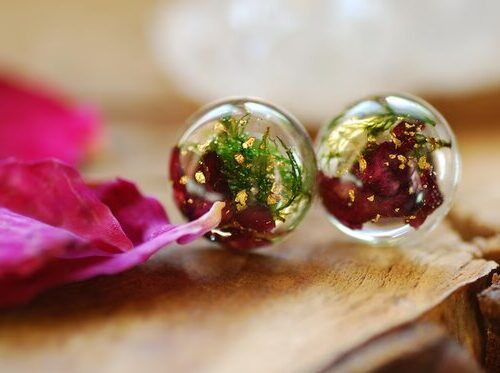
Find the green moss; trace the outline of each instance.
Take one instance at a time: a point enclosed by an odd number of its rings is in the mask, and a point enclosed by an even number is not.
[[[247,133],[246,128],[252,116],[248,114],[240,118],[224,117],[219,121],[223,127],[219,129],[217,134],[207,147],[218,154],[223,164],[223,172],[227,180],[233,196],[244,190],[248,196],[247,204],[257,203],[268,206],[272,212],[275,219],[285,220],[285,209],[297,202],[307,194],[303,189],[302,171],[291,149],[279,138],[270,138],[268,127],[260,139],[252,137]]]

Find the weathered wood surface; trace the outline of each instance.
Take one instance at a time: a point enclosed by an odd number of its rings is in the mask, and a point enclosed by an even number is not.
[[[478,363],[467,354],[454,340],[449,337],[445,331],[431,324],[421,323],[417,323],[404,326],[381,336],[354,350],[324,371],[333,372],[339,371],[348,372],[363,372],[370,371],[380,373],[398,372],[413,373],[427,372],[438,373],[460,372],[465,373],[478,373],[482,371]]]
[[[476,133],[468,132],[459,138],[460,146],[463,156],[463,175],[456,201],[455,206],[450,215],[454,228],[458,230],[465,239],[473,242],[483,253],[485,257],[500,262],[500,191],[499,187],[500,175],[500,131],[493,127],[490,131]]]
[[[329,224],[320,208],[316,206],[295,234],[282,244],[255,253],[239,254],[219,249],[202,240],[188,247],[173,247],[165,250],[144,265],[118,276],[100,278],[50,291],[28,306],[0,312],[0,367],[2,372],[61,371],[84,372],[129,372],[153,370],[223,372],[243,371],[298,372],[332,369],[350,352],[391,331],[418,320],[437,322],[474,357],[482,358],[482,337],[474,299],[480,285],[497,265],[481,258],[481,252],[465,242],[445,223],[421,245],[410,248],[369,247],[350,242]],[[108,176],[117,174],[137,180],[144,189],[168,201],[165,178],[165,155],[175,138],[168,128],[147,128],[124,124],[111,128],[107,154],[101,156],[87,172],[91,176]]]
[[[479,303],[482,315],[483,313],[486,329],[486,338],[485,365],[488,372],[500,372],[500,275],[495,275],[492,282],[492,286],[482,292],[479,296]]]

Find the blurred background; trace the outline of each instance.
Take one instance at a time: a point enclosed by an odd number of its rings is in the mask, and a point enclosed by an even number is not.
[[[307,123],[314,125],[331,117],[347,103],[366,94],[397,90],[424,95],[446,110],[453,121],[462,122],[475,115],[492,116],[482,111],[493,101],[496,106],[500,80],[500,26],[497,21],[500,5],[497,1],[444,0],[438,1],[424,0],[416,2],[391,0],[315,0],[306,2],[297,0],[88,0],[84,1],[36,0],[3,1],[0,17],[0,62],[3,70],[32,77],[55,85],[80,98],[98,103],[108,114],[131,113],[175,120],[182,119],[198,104],[229,95],[241,94],[261,96],[286,107]],[[465,120],[447,107],[455,104],[469,116]],[[463,108],[464,103],[476,109]]]
[[[0,72],[42,82],[59,89],[80,101],[94,104],[103,112],[105,133],[101,150],[94,155],[101,162],[93,162],[86,172],[98,177],[118,174],[139,180],[148,185],[163,185],[165,178],[165,159],[186,118],[200,105],[228,95],[251,95],[270,100],[296,114],[314,133],[317,126],[335,115],[352,100],[377,92],[404,91],[423,96],[440,110],[458,133],[496,130],[498,124],[496,112],[500,102],[500,24],[497,20],[500,9],[499,1],[442,0],[438,1],[354,0],[165,0],[7,1],[3,0],[0,15]],[[488,139],[499,138],[490,132]],[[159,188],[151,187],[150,192],[157,192]]]

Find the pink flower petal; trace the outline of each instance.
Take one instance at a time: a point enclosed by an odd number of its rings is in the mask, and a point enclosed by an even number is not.
[[[135,244],[141,243],[149,239],[160,230],[168,223],[168,218],[166,213],[161,204],[155,199],[142,196],[140,192],[134,184],[122,179],[118,179],[114,181],[90,186],[101,202],[108,206],[114,216],[119,222],[123,230],[129,239]]]
[[[110,275],[122,272],[144,262],[160,249],[173,242],[186,243],[202,236],[219,224],[224,203],[216,202],[208,213],[196,220],[183,225],[171,226],[165,232],[125,253],[109,254],[109,256],[92,256],[80,258],[59,259],[55,258],[32,276],[21,278],[14,276],[8,276],[0,277],[0,306],[5,306],[24,303],[33,298],[37,293],[60,284],[84,280],[101,275]],[[0,226],[0,235],[4,234]],[[0,250],[4,249],[0,241]],[[28,243],[31,237],[26,237]]]
[[[61,255],[67,250],[81,246],[84,242],[76,236],[63,229],[50,226],[33,219],[17,214],[4,208],[0,208],[0,279],[9,275],[25,277],[33,273],[53,258]]]
[[[55,161],[23,162],[11,160],[0,162],[0,307],[28,301],[39,292],[60,284],[88,279],[96,276],[119,273],[142,263],[161,248],[173,242],[186,243],[202,236],[219,224],[224,203],[216,202],[208,212],[196,220],[182,225],[170,224],[165,212],[157,200],[143,196],[133,183],[120,179],[95,186],[87,186],[76,171],[70,167]]]
[[[101,202],[95,192],[86,185],[77,171],[69,166],[57,161],[21,162],[12,159],[0,161],[0,206],[7,208],[19,214],[27,216],[53,226],[64,228],[86,240],[90,240],[92,245],[103,250],[113,252],[125,251],[131,249],[134,245],[124,232],[119,222],[108,206]]]
[[[75,164],[80,161],[95,143],[100,132],[100,118],[95,108],[76,105],[55,93],[34,85],[0,76],[0,159],[12,156],[25,160],[33,160],[54,157],[71,164]]]

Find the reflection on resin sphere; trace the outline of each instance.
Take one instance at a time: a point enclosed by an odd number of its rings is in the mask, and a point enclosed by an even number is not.
[[[390,244],[420,237],[423,232],[427,232],[439,223],[448,211],[453,197],[460,173],[460,160],[454,135],[443,117],[427,103],[414,97],[402,95],[388,95],[369,98],[356,103],[343,112],[324,127],[319,136],[317,145],[319,194],[333,224],[349,235],[366,242]]]
[[[264,246],[282,237],[296,227],[308,209],[315,191],[316,162],[310,139],[299,122],[287,113],[265,102],[254,99],[233,99],[214,104],[199,111],[187,122],[190,126],[172,152],[170,167],[170,174],[175,201],[182,214],[190,220],[196,219],[208,211],[215,201],[222,201],[226,203],[221,224],[209,234],[208,238],[230,248],[246,250]]]

